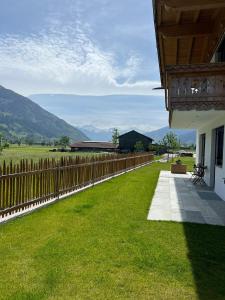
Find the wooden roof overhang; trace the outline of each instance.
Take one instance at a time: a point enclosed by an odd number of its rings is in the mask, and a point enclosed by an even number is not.
[[[225,31],[225,0],[153,0],[154,15],[157,45],[162,86],[165,86],[166,66],[171,65],[185,65],[206,63],[210,63],[214,54],[224,35]]]

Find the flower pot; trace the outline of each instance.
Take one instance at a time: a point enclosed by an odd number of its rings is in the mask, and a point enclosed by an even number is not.
[[[171,173],[176,174],[186,174],[187,170],[187,165],[181,164],[171,164]]]

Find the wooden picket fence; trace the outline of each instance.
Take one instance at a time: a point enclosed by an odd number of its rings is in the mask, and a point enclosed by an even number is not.
[[[67,157],[60,160],[51,159],[42,159],[36,163],[32,161],[23,160],[18,164],[13,164],[12,162],[8,165],[4,162],[0,169],[0,217],[4,217],[8,215],[48,201],[55,198],[59,198],[61,195],[65,194],[115,175],[136,167],[147,164],[153,160],[153,154],[148,154],[125,155],[102,155],[95,157]]]

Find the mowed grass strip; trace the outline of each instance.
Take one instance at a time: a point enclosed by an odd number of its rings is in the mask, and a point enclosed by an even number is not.
[[[88,190],[29,215],[0,226],[0,249],[1,261],[0,284],[0,299],[199,299],[224,299],[219,297],[225,296],[225,277],[224,268],[225,254],[224,243],[220,239],[225,236],[225,229],[221,227],[189,224],[184,225],[170,222],[154,222],[146,221],[151,198],[154,192],[160,169],[170,167],[166,164],[155,164],[118,177]]]

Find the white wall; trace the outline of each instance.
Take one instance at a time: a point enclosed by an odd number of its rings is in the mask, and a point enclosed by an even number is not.
[[[225,178],[225,168],[223,164],[223,168],[216,167],[215,182],[215,191],[224,201],[225,199],[225,179],[222,178]],[[225,153],[224,154],[225,156]]]
[[[197,157],[197,163],[199,163],[201,159],[200,151],[201,151],[200,135],[202,134],[206,134],[205,145],[205,166],[207,166],[207,168],[205,171],[205,175],[204,179],[205,183],[209,186],[211,186],[211,173],[213,170],[212,161],[211,163],[212,147],[211,148],[212,140],[212,127],[210,126],[209,126],[202,128],[203,129],[197,131],[197,140],[198,140],[196,152],[197,152],[196,159]]]
[[[225,126],[225,114],[224,117],[214,120],[209,124],[206,126],[199,129],[198,128],[197,134],[198,134],[197,138],[199,138],[200,134],[206,133],[206,137],[205,158],[205,164],[207,167],[205,174],[205,178],[204,179],[207,185],[212,186],[213,182],[214,164],[214,154],[213,147],[215,143],[213,134],[213,130],[221,126]],[[215,166],[215,191],[224,201],[225,199],[225,184],[223,178],[225,178],[225,146],[224,144],[223,165],[222,167]],[[199,157],[199,147],[197,147],[197,160]],[[224,138],[225,140],[225,135]]]
[[[196,131],[196,164],[199,163],[200,157],[199,158],[200,144],[199,146],[200,142],[199,144],[199,138],[200,134],[198,128]]]

